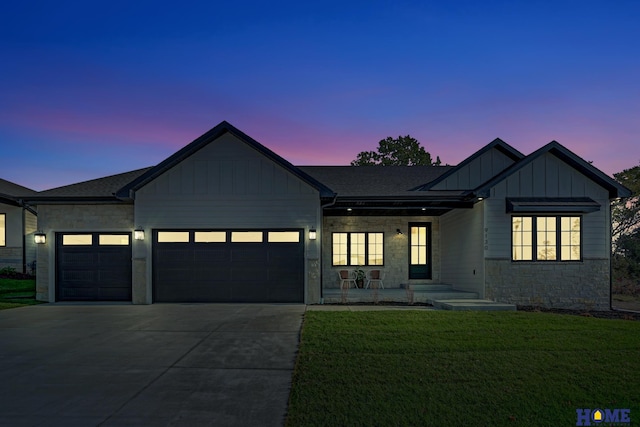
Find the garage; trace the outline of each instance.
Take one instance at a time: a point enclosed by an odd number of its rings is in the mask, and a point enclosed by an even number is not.
[[[153,230],[153,302],[293,302],[300,303],[304,301],[304,248],[301,230]]]
[[[131,238],[130,233],[96,233],[56,233],[56,240],[56,291],[56,300],[61,301],[131,301],[132,295]]]

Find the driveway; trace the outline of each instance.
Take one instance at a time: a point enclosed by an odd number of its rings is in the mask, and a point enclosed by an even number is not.
[[[77,305],[47,304],[0,311],[0,426],[164,426],[169,425],[210,426],[281,426],[284,421],[303,313],[305,305],[228,304]]]

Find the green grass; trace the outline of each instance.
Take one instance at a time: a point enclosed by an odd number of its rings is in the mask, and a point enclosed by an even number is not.
[[[306,313],[290,398],[287,426],[346,425],[522,426],[576,425],[576,408],[631,408],[631,420],[636,424],[640,418],[640,322],[602,319],[544,313],[494,312],[389,311],[383,312],[311,312]]]
[[[3,279],[0,279],[0,310],[21,307],[28,305],[33,305],[41,302],[35,300],[35,280]]]

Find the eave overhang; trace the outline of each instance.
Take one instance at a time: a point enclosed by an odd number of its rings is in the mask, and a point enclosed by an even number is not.
[[[600,211],[601,205],[592,199],[584,197],[580,198],[506,198],[506,213],[588,213]]]

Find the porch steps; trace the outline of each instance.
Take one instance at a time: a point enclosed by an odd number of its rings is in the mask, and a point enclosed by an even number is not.
[[[449,310],[516,310],[514,305],[498,303],[492,301],[479,299],[477,293],[452,289],[453,285],[445,284],[412,284],[411,288],[413,295],[413,303],[425,303],[433,305],[436,309]],[[352,288],[344,291],[334,288],[325,288],[323,291],[324,303],[329,304],[401,303],[406,304],[409,300],[411,292],[407,292],[406,285],[400,285],[400,288],[388,288],[376,290],[368,289],[358,289]]]
[[[442,300],[436,300],[432,301],[432,305],[436,308],[444,310],[465,311],[463,310],[486,311],[516,311],[516,306],[512,304],[501,303],[488,300],[478,299],[444,299]]]

